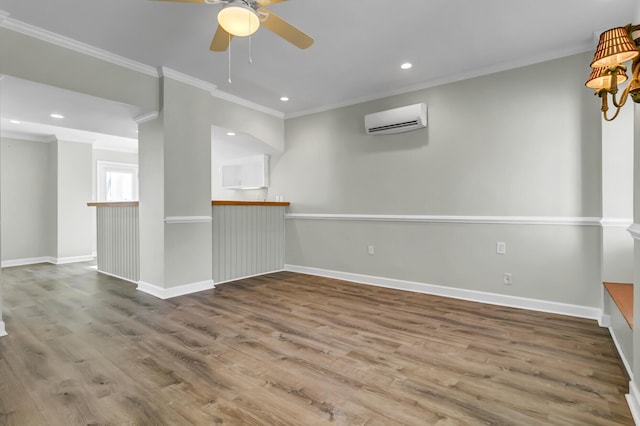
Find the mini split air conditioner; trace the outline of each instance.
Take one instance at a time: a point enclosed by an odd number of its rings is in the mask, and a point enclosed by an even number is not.
[[[397,133],[410,131],[427,127],[427,108],[425,103],[418,103],[420,104],[411,105],[379,112],[365,115],[365,129],[367,133],[372,135]]]

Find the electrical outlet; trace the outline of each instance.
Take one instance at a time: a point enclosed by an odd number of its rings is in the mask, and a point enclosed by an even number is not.
[[[504,273],[504,284],[507,285],[512,285],[512,274],[510,273]]]
[[[370,255],[374,255],[375,251],[374,247],[373,245],[369,245],[367,248],[369,256]]]
[[[503,255],[506,254],[506,243],[504,242],[497,242],[496,245],[496,253],[499,254]]]

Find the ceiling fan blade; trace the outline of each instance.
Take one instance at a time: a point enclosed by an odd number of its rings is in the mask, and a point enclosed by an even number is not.
[[[286,1],[288,0],[257,0],[257,3],[261,4],[259,5],[267,6],[282,2]]]
[[[226,51],[229,45],[230,40],[233,36],[231,35],[218,24],[218,27],[212,41],[210,46],[210,50],[218,52]]]
[[[287,22],[269,10],[261,7],[257,9],[261,21],[261,25],[280,36],[301,49],[305,49],[311,46],[314,41],[311,37]]]

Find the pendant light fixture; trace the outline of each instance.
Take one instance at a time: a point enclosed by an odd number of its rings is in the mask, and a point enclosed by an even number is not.
[[[606,121],[611,121],[615,119],[630,95],[635,103],[640,103],[640,38],[633,39],[633,33],[640,30],[640,25],[629,25],[625,27],[619,27],[608,30],[601,34],[597,48],[591,65],[593,69],[585,85],[596,90],[595,95],[601,98],[601,110]],[[627,67],[624,63],[632,60],[631,79],[619,98],[615,98],[619,89],[619,84],[623,83],[628,79],[627,72]],[[609,104],[609,94],[616,110],[612,117],[608,116]]]

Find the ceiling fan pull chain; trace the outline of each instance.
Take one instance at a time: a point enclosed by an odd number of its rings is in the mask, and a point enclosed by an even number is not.
[[[250,33],[249,38],[249,63],[252,63],[252,37]],[[248,20],[248,27],[250,30],[251,26],[251,15],[249,15],[247,16]]]
[[[228,61],[228,81],[231,85],[232,81],[231,76],[231,36],[229,33],[228,38],[229,36]]]

